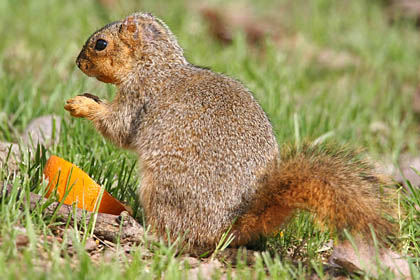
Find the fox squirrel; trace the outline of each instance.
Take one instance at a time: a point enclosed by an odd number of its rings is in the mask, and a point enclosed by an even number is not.
[[[113,102],[106,102],[88,93],[69,99],[64,107],[72,116],[89,119],[102,134],[118,146],[133,150],[138,154],[142,173],[142,183],[139,190],[140,200],[146,215],[146,220],[159,236],[166,237],[169,229],[171,240],[182,234],[190,251],[199,252],[214,249],[223,234],[230,228],[234,237],[233,246],[245,245],[259,237],[275,232],[298,209],[312,211],[320,222],[328,222],[331,228],[341,232],[346,228],[352,233],[370,237],[370,225],[382,240],[395,235],[396,227],[384,215],[394,216],[394,204],[388,202],[389,194],[381,188],[387,182],[376,175],[368,163],[347,149],[307,144],[300,148],[286,147],[280,151],[268,118],[247,88],[234,79],[191,64],[184,57],[183,50],[165,23],[150,14],[136,13],[120,21],[110,23],[90,36],[77,58],[77,66],[87,75],[117,86],[118,92]]]

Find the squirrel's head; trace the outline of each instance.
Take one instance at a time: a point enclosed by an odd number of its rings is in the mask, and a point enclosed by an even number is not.
[[[179,46],[174,36],[164,23],[150,14],[136,13],[121,21],[110,23],[94,33],[86,42],[76,61],[77,66],[86,74],[106,83],[120,84],[134,73],[145,71],[155,68],[165,66],[173,67],[176,64],[185,64],[187,63],[183,55],[183,51]]]

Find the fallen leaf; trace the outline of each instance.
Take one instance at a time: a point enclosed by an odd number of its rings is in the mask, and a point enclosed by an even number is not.
[[[273,38],[278,38],[283,31],[280,27],[281,26],[269,18],[256,17],[254,12],[248,8],[238,5],[231,7],[227,6],[222,9],[207,6],[203,6],[199,9],[202,17],[208,22],[210,34],[223,43],[228,44],[232,42],[235,32],[240,31],[245,34],[247,41],[250,45],[256,45],[262,42],[267,35]]]
[[[400,279],[410,279],[410,271],[408,262],[403,256],[389,249],[381,248],[378,253],[374,246],[367,243],[360,239],[356,239],[355,243],[357,248],[354,248],[350,241],[345,241],[335,246],[332,254],[329,260],[329,264],[341,266],[350,272],[364,272],[375,277],[378,277],[378,267],[377,263],[379,263],[381,267],[389,269]]]
[[[24,247],[28,245],[29,243],[29,239],[27,235],[23,234],[18,234],[15,238],[15,243],[17,248]]]

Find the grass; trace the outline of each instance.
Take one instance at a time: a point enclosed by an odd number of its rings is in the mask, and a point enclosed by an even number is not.
[[[236,32],[231,45],[223,45],[209,35],[206,22],[200,17],[193,3],[177,1],[109,1],[113,6],[102,5],[107,1],[82,1],[22,0],[17,4],[11,0],[0,1],[1,34],[0,47],[0,141],[20,142],[20,134],[31,120],[41,115],[55,114],[63,117],[59,143],[35,152],[36,158],[26,154],[16,177],[0,169],[0,177],[14,186],[13,196],[17,196],[18,190],[42,192],[41,171],[47,157],[55,154],[75,163],[106,187],[116,198],[126,201],[134,208],[136,217],[142,218],[135,193],[139,180],[134,155],[116,148],[101,137],[87,121],[70,118],[63,108],[66,99],[83,92],[90,92],[110,99],[116,89],[87,77],[77,70],[74,61],[86,38],[102,25],[136,11],[150,11],[167,22],[185,49],[188,60],[238,78],[250,88],[272,121],[279,143],[308,139],[331,138],[338,142],[364,148],[373,158],[396,162],[401,153],[418,154],[418,118],[412,110],[411,98],[417,89],[420,41],[414,21],[401,18],[391,23],[382,0],[363,1],[302,0],[290,1],[211,1],[215,6],[249,5],[256,15],[273,19],[283,32],[278,40],[267,39],[260,48],[247,45],[244,33]],[[0,202],[0,273],[3,279],[154,279],[184,279],[189,271],[170,246],[154,247],[153,256],[145,256],[142,247],[135,248],[128,257],[119,246],[109,261],[94,262],[83,248],[89,229],[67,230],[64,238],[73,240],[72,253],[65,241],[49,240],[59,225],[39,211],[31,212],[21,198],[11,198]],[[268,273],[273,279],[305,279],[314,274],[324,278],[323,256],[319,249],[330,239],[330,235],[317,229],[307,214],[301,214],[266,244],[267,252],[257,257],[256,264],[251,267],[239,262],[232,277],[264,279]],[[402,251],[415,267],[420,265],[420,226],[419,222],[420,190],[413,187],[409,196],[401,192],[401,207],[407,211],[407,216],[400,221]],[[23,234],[29,238],[27,246],[16,246],[17,237]],[[384,271],[380,278],[394,278],[391,273]],[[370,277],[365,275],[350,275],[354,277]]]

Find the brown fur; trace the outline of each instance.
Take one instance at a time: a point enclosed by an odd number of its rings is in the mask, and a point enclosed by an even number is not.
[[[264,185],[255,196],[255,202],[249,212],[238,220],[235,229],[239,236],[244,235],[252,239],[262,233],[266,234],[274,231],[288,219],[296,209],[306,210],[314,213],[319,223],[328,225],[332,230],[336,230],[341,234],[345,228],[353,234],[361,234],[370,239],[372,226],[375,231],[379,240],[388,241],[388,237],[394,236],[396,231],[396,225],[384,217],[396,218],[396,207],[390,189],[385,186],[390,183],[378,177],[370,165],[358,155],[347,149],[330,146],[311,146],[306,144],[299,149],[288,147],[282,152],[282,159],[268,176]]]
[[[293,214],[295,209],[304,209],[314,212],[320,221],[328,221],[339,230],[347,228],[355,232],[367,234],[369,224],[380,234],[394,234],[393,226],[381,216],[381,212],[391,213],[381,196],[380,187],[382,183],[362,161],[356,160],[345,152],[306,147],[299,151],[291,150],[280,155],[270,122],[249,91],[239,82],[226,76],[188,64],[175,38],[163,22],[149,14],[136,13],[121,21],[110,24],[99,30],[88,39],[77,59],[77,64],[83,72],[102,81],[115,84],[119,90],[114,100],[108,103],[92,99],[88,96],[78,96],[69,100],[65,107],[74,116],[90,119],[101,133],[119,146],[137,151],[141,165],[142,179],[140,196],[147,220],[157,234],[164,237],[169,229],[171,240],[183,234],[192,251],[199,252],[214,249],[222,234],[236,221],[233,228],[236,245],[246,244],[261,234],[266,235],[276,230]],[[108,44],[104,50],[94,50],[98,39],[106,40]]]

